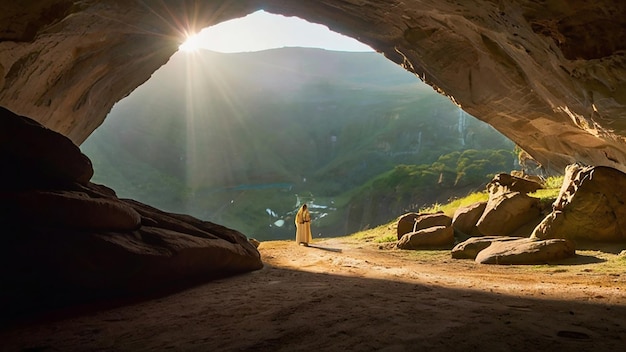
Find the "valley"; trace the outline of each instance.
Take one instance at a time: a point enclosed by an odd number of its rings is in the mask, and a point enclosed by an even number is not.
[[[411,74],[376,53],[349,53],[306,48],[284,48],[251,53],[223,54],[203,50],[193,54],[177,53],[143,85],[115,106],[105,121],[80,148],[93,161],[95,172],[93,182],[105,184],[115,189],[120,197],[136,199],[168,211],[188,214],[233,228],[259,240],[291,238],[293,232],[293,215],[303,202],[316,203],[313,225],[320,237],[341,236],[386,222],[402,213],[481,189],[494,173],[507,172],[515,167],[514,145],[490,126],[472,117]]]

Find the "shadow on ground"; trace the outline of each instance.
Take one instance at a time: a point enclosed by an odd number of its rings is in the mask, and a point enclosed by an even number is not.
[[[309,244],[308,247],[313,248],[337,253],[341,253],[342,251],[342,249],[338,248],[334,248],[321,246],[312,244]]]
[[[488,287],[480,291],[446,288],[438,286],[396,281],[288,270],[267,265],[263,270],[216,281],[170,295],[120,307],[100,310],[84,310],[78,315],[57,320],[42,320],[0,330],[0,340],[6,350],[125,350],[270,351],[380,351],[463,351],[620,350],[626,342],[626,305],[605,305],[581,302],[526,298],[488,292]]]

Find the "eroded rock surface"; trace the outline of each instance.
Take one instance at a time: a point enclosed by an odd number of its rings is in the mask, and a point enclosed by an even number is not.
[[[409,250],[435,248],[448,248],[454,243],[454,231],[452,226],[433,226],[405,234],[404,234],[400,240],[396,244],[397,248]]]
[[[535,224],[541,220],[541,205],[539,199],[517,192],[508,192],[491,196],[482,215],[476,225],[481,234],[488,236],[504,236],[515,235],[517,230],[529,223],[536,220]],[[531,229],[527,231],[530,234]]]
[[[442,213],[415,213],[413,212],[402,215],[398,220],[397,225],[397,237],[399,241],[406,233],[413,232],[437,226],[450,226],[452,222],[452,218]]]
[[[571,241],[563,239],[539,240],[535,240],[528,238],[523,238],[506,241],[495,241],[476,255],[475,262],[482,264],[499,264],[503,265],[520,264],[545,264],[575,256],[575,246]]]
[[[487,191],[492,195],[510,192],[517,192],[524,194],[532,193],[540,189],[544,188],[542,184],[536,181],[521,177],[514,176],[511,174],[501,173],[494,176],[494,177],[487,186]]]
[[[485,236],[471,238],[456,245],[451,252],[452,258],[459,259],[472,259],[481,264],[494,264],[507,265],[516,264],[520,265],[533,264],[543,264],[553,262],[571,257],[575,255],[575,246],[571,241],[563,239],[540,240],[521,237]]]
[[[28,189],[34,184],[41,188],[50,187],[60,187],[72,183],[87,184],[93,175],[93,170],[91,162],[85,155],[81,153],[78,147],[67,138],[58,133],[50,133],[50,130],[33,120],[15,114],[10,110],[0,107],[0,159],[3,171],[1,177],[5,185],[10,185],[14,189]]]
[[[260,269],[263,265],[258,251],[242,233],[185,215],[167,213],[135,201],[118,199],[112,189],[88,182],[92,172],[90,162],[71,141],[59,134],[43,127],[25,117],[15,116],[8,110],[0,110],[0,160],[5,172],[0,173],[0,221],[2,225],[0,253],[0,305],[4,318],[47,307],[100,299],[150,293],[230,275]],[[18,136],[34,142],[29,145],[23,145],[11,136]],[[15,178],[14,170],[23,178]]]
[[[533,238],[543,239],[558,238],[565,238],[580,241],[603,242],[613,242],[626,241],[626,174],[613,168],[603,167],[587,167],[574,164],[567,167],[563,185],[557,198],[553,204],[553,209],[535,229],[532,234]]]
[[[511,241],[521,239],[525,237],[492,236],[483,236],[481,237],[473,237],[455,245],[451,252],[452,258],[457,259],[475,259],[479,252],[490,246],[493,242],[504,241]]]
[[[487,202],[480,202],[458,208],[455,212],[453,217],[452,224],[455,230],[461,233],[461,235],[472,237],[473,236],[482,236],[476,225],[478,221],[481,217],[486,207]]]
[[[479,233],[486,236],[517,236],[528,237],[535,226],[541,221],[542,217],[543,206],[538,198],[532,197],[527,194],[543,187],[543,186],[535,182],[507,174],[498,174],[487,184],[486,188],[489,194],[489,198],[482,214],[476,223],[476,227]]]
[[[495,2],[480,0],[458,1],[421,0],[414,1],[346,0],[310,1],[252,0],[139,2],[110,0],[87,1],[46,0],[37,2],[7,1],[0,4],[0,105],[34,119],[80,143],[99,125],[113,105],[143,82],[175,52],[185,33],[253,12],[260,9],[328,25],[331,29],[366,43],[451,98],[472,115],[494,126],[534,157],[542,168],[561,172],[566,165],[576,161],[626,170],[626,50],[626,2],[611,0],[584,2],[509,0]]]

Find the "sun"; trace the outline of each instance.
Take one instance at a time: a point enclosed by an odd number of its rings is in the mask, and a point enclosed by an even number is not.
[[[191,34],[193,35],[188,35],[187,38],[184,43],[182,43],[179,47],[179,49],[185,52],[194,52],[198,50],[202,47],[202,43],[200,38],[198,34]]]

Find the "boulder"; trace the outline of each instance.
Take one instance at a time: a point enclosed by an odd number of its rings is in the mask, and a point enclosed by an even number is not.
[[[0,249],[0,279],[4,285],[0,295],[0,307],[6,314],[20,315],[33,310],[120,297],[124,297],[175,289],[221,277],[260,269],[263,265],[258,251],[243,233],[186,215],[167,213],[139,202],[114,198],[92,198],[92,195],[104,194],[102,187],[93,185],[91,192],[63,191],[48,192],[33,191],[16,197],[20,215],[4,220],[4,242]]]
[[[67,138],[29,119],[0,108],[0,162],[4,167],[0,177],[0,221],[2,225],[0,253],[0,310],[5,318],[20,316],[43,309],[54,308],[72,304],[162,292],[221,277],[260,269],[263,265],[258,250],[243,234],[231,229],[186,215],[167,213],[136,201],[119,199],[112,189],[89,182],[93,171],[89,159]]]
[[[517,192],[509,192],[493,195],[491,195],[484,212],[476,225],[481,234],[488,236],[507,236],[514,234],[515,230],[528,223],[539,219],[541,212],[541,205],[539,199]]]
[[[408,250],[431,248],[448,248],[454,243],[454,232],[452,226],[435,226],[405,234],[398,242],[396,246],[401,249],[410,249]]]
[[[540,176],[525,173],[525,171],[521,170],[514,170],[510,172],[510,175],[513,176],[531,181],[543,186],[545,183],[545,179]],[[540,166],[542,165],[537,165]]]
[[[591,167],[574,164],[567,167],[563,185],[557,198],[552,206],[552,210],[533,231],[531,237],[538,239],[565,238],[577,241],[590,242],[617,242],[626,241],[626,174],[609,167]]]
[[[515,264],[544,264],[575,256],[575,246],[571,241],[563,239],[539,240],[535,240],[528,238],[523,238],[509,241],[496,241],[478,253],[475,259],[476,262],[482,264],[500,264],[504,265]]]
[[[481,217],[486,207],[487,202],[479,202],[464,207],[460,207],[456,210],[452,219],[452,225],[455,231],[457,231],[467,236],[482,236],[476,225],[478,221]]]
[[[249,238],[249,242],[256,248],[258,248],[260,246],[261,242],[253,238]]]
[[[404,234],[405,234],[436,226],[450,226],[452,222],[452,218],[442,213],[427,214],[413,213],[407,213],[399,218],[397,226],[397,236],[399,241]]]
[[[141,224],[141,217],[133,208],[118,200],[103,198],[91,198],[86,193],[65,191],[28,191],[14,195],[15,203],[15,215],[27,224],[43,227],[50,227],[83,230],[133,231],[139,228]]]
[[[419,213],[411,212],[412,213],[407,213],[403,215],[398,218],[396,227],[397,237],[399,239],[405,234],[413,231],[416,219],[421,215]]]
[[[490,194],[496,194],[512,192],[518,192],[522,194],[532,193],[540,189],[544,188],[541,183],[528,179],[504,173],[495,175],[491,182],[486,186]]]
[[[521,239],[524,237],[515,237],[493,236],[484,236],[482,237],[474,237],[467,240],[463,242],[459,243],[453,248],[451,252],[452,258],[457,259],[475,259],[479,252],[488,247],[494,242],[498,242],[511,241]]]
[[[33,311],[114,298],[125,298],[140,295],[171,291],[210,280],[259,269],[263,266],[258,251],[243,238],[234,243],[215,236],[211,238],[201,237],[157,227],[143,226],[136,231],[120,232],[103,232],[70,230],[50,228],[15,228],[11,233],[14,240],[4,243],[0,251],[0,277],[3,283],[3,289],[0,293],[0,307],[5,315],[19,316]]]
[[[62,135],[43,126],[30,118],[18,115],[0,106],[0,163],[2,163],[4,172],[0,173],[0,189],[7,187],[11,190],[23,188],[37,188],[44,189],[76,182],[85,185],[92,178],[93,170],[91,162],[72,141]]]

